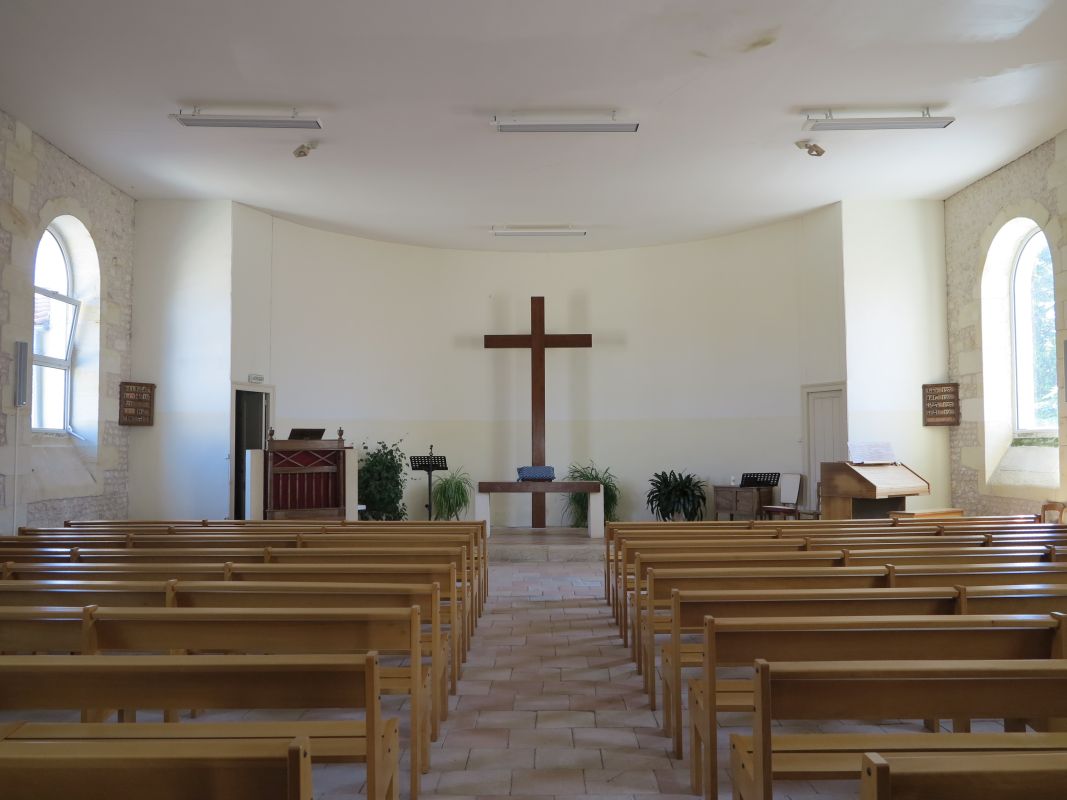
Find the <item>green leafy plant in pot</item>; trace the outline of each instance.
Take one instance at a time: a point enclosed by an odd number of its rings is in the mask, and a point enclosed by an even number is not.
[[[609,468],[598,468],[592,460],[586,465],[571,464],[565,479],[571,481],[595,481],[601,483],[604,496],[604,507],[605,521],[617,521],[620,492],[616,477]],[[588,511],[589,495],[585,493],[572,493],[567,495],[564,508],[565,515],[569,517],[572,526],[583,528],[588,526]]]
[[[650,480],[651,488],[646,497],[646,506],[660,520],[669,521],[680,517],[687,521],[703,520],[705,514],[707,499],[706,493],[707,483],[691,473],[671,471],[655,472]]]
[[[376,520],[402,520],[406,518],[407,509],[403,499],[406,479],[406,458],[399,441],[389,445],[380,440],[372,451],[365,441],[362,446],[363,452],[360,462],[358,477],[358,487],[359,501],[367,507],[361,514],[363,519]]]
[[[434,519],[441,520],[460,519],[460,514],[469,507],[471,495],[474,487],[470,476],[461,467],[437,479],[434,483],[432,493],[432,499]]]

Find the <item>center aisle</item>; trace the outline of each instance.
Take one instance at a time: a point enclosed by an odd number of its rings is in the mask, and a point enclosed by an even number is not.
[[[668,740],[660,734],[661,714],[651,712],[627,650],[623,648],[603,597],[601,563],[494,564],[491,569],[489,601],[447,721],[432,753],[433,771],[424,777],[424,797],[572,797],[591,795],[622,797],[653,794],[690,798],[688,766],[667,756]]]

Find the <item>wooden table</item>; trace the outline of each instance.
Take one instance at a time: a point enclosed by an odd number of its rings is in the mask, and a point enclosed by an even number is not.
[[[475,499],[475,520],[485,520],[487,536],[491,535],[490,514],[490,501],[492,493],[535,494],[562,493],[585,493],[589,494],[588,529],[590,538],[604,538],[604,507],[602,487],[598,481],[510,481],[508,482],[479,482]]]

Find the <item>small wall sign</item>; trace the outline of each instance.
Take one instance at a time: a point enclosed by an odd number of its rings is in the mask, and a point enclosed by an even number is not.
[[[959,387],[958,383],[923,384],[923,426],[958,426],[960,422],[960,408]]]
[[[154,397],[156,385],[152,383],[134,382],[120,382],[119,425],[130,426],[152,426],[154,422]]]

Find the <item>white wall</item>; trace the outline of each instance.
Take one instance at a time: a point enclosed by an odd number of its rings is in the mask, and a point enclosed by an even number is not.
[[[575,254],[446,251],[370,241],[274,219],[272,256],[266,269],[262,247],[240,242],[245,233],[235,234],[235,254],[255,252],[253,269],[235,265],[233,376],[244,377],[269,342],[268,381],[277,385],[275,424],[282,435],[292,425],[342,426],[354,442],[403,439],[407,453],[425,453],[430,444],[477,480],[512,479],[515,467],[529,462],[529,355],[518,351],[484,351],[482,335],[528,331],[530,296],[544,294],[549,332],[592,332],[593,350],[551,352],[548,357],[548,461],[562,473],[571,462],[591,459],[616,471],[624,491],[623,518],[647,516],[643,500],[653,470],[686,468],[718,483],[747,470],[802,470],[800,384],[845,379],[839,208],[831,207],[806,216],[727,237],[672,246]],[[502,497],[497,523],[529,524],[528,499]],[[424,514],[425,481],[409,486],[409,515]],[[237,208],[235,230],[266,232],[265,222]],[[263,336],[262,286],[270,286],[269,335]],[[238,282],[257,274],[255,291],[237,292]],[[238,319],[251,319],[256,343],[237,341],[249,335]],[[558,524],[560,514],[550,505],[549,524]]]
[[[943,202],[937,201],[858,201],[842,202],[842,230],[848,386],[848,424],[850,441],[891,441],[898,459],[912,467],[931,483],[931,496],[909,499],[908,508],[946,507],[951,503],[948,428],[922,427],[921,384],[947,381],[946,279]]]
[[[233,203],[232,222],[232,274],[231,377],[234,383],[246,383],[250,372],[263,375],[266,383],[270,384],[271,276],[274,220],[270,215],[241,204]]]
[[[136,380],[157,383],[155,426],[132,430],[130,437],[130,516],[136,518],[167,517],[225,517],[228,513],[230,410],[231,248],[232,204],[224,201],[147,201],[136,202],[133,338],[133,375]]]

